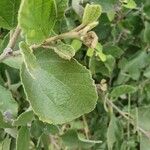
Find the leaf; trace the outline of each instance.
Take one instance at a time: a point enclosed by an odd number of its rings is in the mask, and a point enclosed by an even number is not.
[[[102,10],[101,6],[99,5],[93,5],[87,4],[84,11],[82,22],[84,25],[87,25],[96,21],[97,21],[101,14]]]
[[[21,27],[22,31],[25,36],[27,43],[32,44],[42,43],[49,35],[51,31],[54,26],[56,19],[56,8],[54,0],[22,0],[21,6],[19,11],[18,20],[19,26]]]
[[[3,116],[1,112],[0,113],[0,128],[10,128],[11,126],[9,123],[5,122]]]
[[[76,14],[81,18],[83,15],[84,9],[82,5],[83,1],[81,0],[72,0],[72,7]]]
[[[59,128],[56,126],[52,124],[49,124],[47,123],[44,129],[44,133],[48,135],[50,134],[54,135],[58,133],[59,135]]]
[[[124,94],[130,94],[135,92],[136,90],[136,88],[130,85],[119,85],[121,86],[114,87],[111,93],[109,94],[113,97],[118,97]]]
[[[127,0],[127,2],[127,3],[122,5],[126,8],[132,9],[136,8],[137,5],[136,4],[134,0]],[[125,1],[126,1],[126,0],[125,0]]]
[[[94,54],[94,49],[92,48],[88,48],[87,53],[86,55],[90,57],[92,57]]]
[[[56,1],[57,11],[57,20],[61,19],[65,16],[65,12],[68,6],[68,0],[54,0]]]
[[[2,145],[0,142],[0,149],[3,150],[10,150],[11,146],[10,148],[11,142],[11,138],[10,138],[7,136],[2,143]]]
[[[90,74],[88,70],[73,59],[69,61],[59,58],[53,51],[41,49],[37,50],[35,54],[37,58],[33,55],[31,51],[25,43],[21,43],[20,46],[22,52],[24,56],[24,60],[25,64],[23,64],[21,71],[21,77],[22,83],[28,99],[34,111],[39,117],[42,121],[50,123],[59,124],[65,123],[77,118],[82,115],[91,111],[95,108],[97,97],[96,89]],[[29,88],[32,87],[32,90]]]
[[[30,135],[28,127],[24,126],[20,128],[18,134],[16,142],[16,150],[29,150]]]
[[[62,138],[62,139],[65,145],[71,148],[77,149],[82,148],[89,148],[95,145],[96,144],[101,143],[101,141],[96,141],[88,140],[80,138],[75,130],[70,130],[68,131],[60,137]]]
[[[71,44],[72,47],[74,48],[75,52],[79,51],[82,46],[82,42],[80,40],[74,39]]]
[[[20,115],[19,116],[14,122],[13,125],[16,126],[23,126],[27,125],[27,123],[32,121],[33,117],[34,116],[33,111],[28,111],[24,112]]]
[[[75,55],[75,51],[73,47],[70,45],[62,43],[64,42],[60,42],[56,45],[54,45],[56,46],[51,48],[54,49],[55,53],[57,53],[61,58],[69,60]]]
[[[10,91],[0,85],[0,111],[4,114],[5,114],[7,118],[7,115],[11,115],[16,116],[17,112],[17,104],[13,98]]]
[[[104,63],[105,67],[107,68],[109,73],[109,76],[110,78],[114,69],[115,63],[115,58],[113,56],[109,55],[107,55],[106,60]],[[106,55],[105,54],[105,56],[106,56]]]
[[[150,118],[149,120],[150,116],[150,106],[149,105],[147,106],[139,107],[138,110],[138,118],[137,122],[138,126],[147,131],[150,131]]]
[[[109,11],[113,11],[114,9],[114,7],[116,3],[117,2],[119,1],[115,0],[106,0],[108,1],[100,0],[91,0],[92,2],[96,4],[100,4],[102,7],[102,11],[106,13]]]
[[[150,140],[148,138],[143,135],[141,135],[140,142],[140,150],[149,150],[150,144]]]
[[[0,55],[2,53],[7,46],[7,45],[9,41],[10,34],[7,34],[3,39],[3,40],[0,45]]]
[[[103,48],[103,52],[107,55],[111,55],[116,58],[120,58],[121,56],[124,52],[120,47],[116,46],[109,45],[105,45]]]
[[[33,137],[37,139],[42,135],[45,128],[44,124],[42,124],[44,123],[38,120],[34,120],[31,125],[31,127],[30,132]]]
[[[10,29],[14,28],[17,24],[17,15],[20,4],[20,1],[22,0],[0,0],[0,27],[3,28],[10,30]]]
[[[96,55],[100,58],[102,62],[105,62],[107,58],[106,57],[106,56],[103,52],[103,48],[101,44],[99,42],[96,47]]]
[[[111,119],[108,127],[107,134],[107,138],[108,150],[113,150],[114,143],[120,140],[121,140],[122,136],[122,129],[120,125],[119,127],[119,123],[117,119],[113,114],[111,117]]]
[[[144,35],[144,41],[150,44],[150,23],[149,22],[145,22],[145,26]]]
[[[4,63],[11,67],[18,69],[20,69],[21,65],[23,62],[21,55],[19,55],[15,57],[10,57],[6,58],[3,62]]]

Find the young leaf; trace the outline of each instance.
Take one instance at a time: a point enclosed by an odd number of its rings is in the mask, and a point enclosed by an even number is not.
[[[79,149],[83,149],[81,148],[86,149],[84,148],[88,149],[95,145],[96,144],[102,143],[100,142],[102,141],[97,141],[87,140],[80,137],[78,135],[76,131],[77,130],[70,130],[68,131],[60,137],[62,138],[62,139],[66,146],[70,147],[68,148]]]
[[[136,88],[130,85],[122,85],[115,87],[110,94],[112,97],[116,97],[116,98],[124,94],[128,94],[133,93],[136,91]]]
[[[54,0],[56,1],[57,11],[57,18],[58,20],[62,19],[65,15],[65,12],[68,6],[68,0]]]
[[[96,21],[97,21],[101,14],[102,10],[101,6],[99,5],[93,5],[87,4],[85,8],[83,17],[82,22],[84,25],[87,25]]]
[[[30,135],[28,127],[24,126],[20,128],[18,134],[16,144],[16,150],[29,150]]]
[[[9,118],[9,116],[12,117],[9,115],[14,115],[14,117],[17,113],[17,104],[13,98],[10,91],[0,85],[0,111]]]
[[[22,126],[27,125],[28,122],[32,121],[33,117],[34,116],[33,111],[27,111],[25,112],[20,115],[19,116],[14,122],[13,125],[16,126]]]
[[[140,142],[140,150],[149,150],[150,146],[150,139],[149,139],[143,135],[141,135]]]
[[[93,110],[95,107],[97,99],[97,92],[90,74],[88,70],[73,59],[69,61],[60,58],[52,51],[46,49],[42,49],[36,50],[37,62],[36,67],[31,68],[32,60],[35,59],[33,53],[25,53],[31,50],[25,44],[21,42],[20,47],[24,56],[25,64],[22,65],[21,73],[21,77],[22,83],[28,99],[34,111],[39,117],[42,121],[50,123],[59,124],[65,123],[70,121],[80,116]],[[29,56],[31,59],[25,59]],[[32,86],[32,91],[31,89]]]
[[[113,150],[114,143],[119,140],[121,140],[122,132],[122,127],[121,129],[119,123],[117,119],[113,114],[111,117],[111,119],[108,127],[107,134],[107,138],[108,150]]]
[[[75,55],[75,51],[73,47],[70,45],[62,43],[64,42],[60,42],[53,47],[52,48],[61,58],[69,60]]]
[[[53,0],[22,0],[21,6],[19,12],[18,20],[19,26],[20,26],[28,44],[34,44],[41,43],[44,39],[48,37],[55,23],[56,19],[56,10],[55,1]]]
[[[149,22],[145,22],[145,26],[144,35],[144,41],[150,44],[150,23]]]
[[[5,122],[3,116],[1,112],[0,113],[0,128],[10,128],[11,126],[9,123]]]
[[[7,136],[4,140],[3,142],[2,140],[2,145],[0,142],[0,149],[3,150],[10,150],[11,146],[10,148],[11,142],[11,138],[10,138]]]
[[[136,8],[137,5],[136,4],[134,0],[127,0],[127,2],[128,3],[122,5],[127,8],[132,9]],[[126,0],[125,0],[125,1],[126,1]]]
[[[18,69],[20,69],[21,65],[23,62],[21,55],[19,55],[15,57],[10,57],[6,58],[3,62],[4,63],[11,67]]]
[[[22,0],[0,0],[0,27],[3,28],[10,30],[10,29],[14,28],[17,24],[17,13],[20,5],[20,1]]]

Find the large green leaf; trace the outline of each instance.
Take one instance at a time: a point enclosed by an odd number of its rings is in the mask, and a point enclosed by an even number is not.
[[[1,86],[0,87],[0,110],[1,112],[6,114],[7,115],[8,114],[9,116],[9,112],[11,115],[16,115],[17,113],[17,104],[13,98],[10,91],[5,88]]]
[[[29,44],[40,43],[46,38],[48,37],[55,23],[56,17],[56,8],[54,0],[22,0],[21,7],[20,6],[18,21],[21,28],[26,38],[26,40]]]
[[[25,64],[23,64],[21,71],[21,77],[24,88],[28,99],[34,111],[39,117],[43,121],[51,123],[58,124],[68,122],[82,115],[91,111],[95,108],[97,97],[96,89],[92,80],[91,75],[88,70],[73,59],[69,61],[62,59],[53,52],[54,51],[41,49],[37,50],[35,54],[37,58],[33,55],[31,51],[25,43],[21,43],[20,47],[22,51],[24,58]]]
[[[0,0],[0,27],[7,29],[11,29],[16,26],[17,22],[17,15],[20,4],[20,1],[22,0]]]

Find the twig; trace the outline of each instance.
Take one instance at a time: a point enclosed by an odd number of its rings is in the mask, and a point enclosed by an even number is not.
[[[7,48],[9,48],[13,49],[15,46],[17,40],[20,34],[21,30],[19,27],[20,26],[17,26],[15,31],[12,36],[7,46]]]
[[[114,103],[107,99],[107,103],[113,107],[111,108],[113,108],[122,116],[127,120],[131,122],[130,123],[134,126],[135,126],[135,124],[133,120],[134,119],[132,119],[126,115],[125,114],[125,113],[118,108]],[[140,127],[138,126],[137,125],[137,130],[138,130],[142,133],[150,140],[150,136],[147,131],[146,131]]]
[[[14,49],[17,40],[19,36],[21,31],[19,27],[20,26],[17,26],[15,31],[11,36],[11,37],[7,46],[4,50],[2,54],[0,56],[0,62],[1,62],[5,59],[11,56],[15,56],[18,55],[18,52],[13,52],[13,47]]]
[[[63,34],[53,36],[47,39],[41,44],[34,44],[29,47],[32,49],[37,49],[35,48],[50,46],[48,45],[53,44],[53,42],[55,42],[59,40],[66,39],[74,39],[74,38],[78,39],[82,41],[85,38],[83,38],[93,26],[97,24],[97,22],[92,23],[94,24],[84,25],[82,24],[70,31],[65,33],[61,33]],[[14,33],[7,46],[4,50],[2,54],[0,56],[0,62],[1,62],[5,59],[9,57],[11,57],[15,55],[16,57],[15,51],[14,53],[12,49],[14,48],[14,47],[18,37],[20,35],[20,31],[21,31],[19,27],[17,25],[17,27]],[[18,50],[17,54],[18,56],[20,52]]]
[[[89,139],[89,130],[87,122],[85,116],[83,115],[82,117],[85,128],[84,127],[86,138]]]

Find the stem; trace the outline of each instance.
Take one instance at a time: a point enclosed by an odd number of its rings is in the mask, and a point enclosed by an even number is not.
[[[16,53],[18,56],[18,52],[13,52],[13,47],[14,49],[17,40],[19,36],[21,31],[19,27],[20,26],[17,26],[15,31],[11,36],[11,37],[7,46],[4,50],[2,54],[0,56],[0,63],[5,59],[11,56],[16,56]]]
[[[88,125],[86,119],[87,118],[83,115],[82,117],[85,128],[84,127],[86,138],[89,139],[89,135],[87,134],[89,134],[89,130]]]
[[[127,126],[127,136],[129,142],[130,139],[130,121],[128,119]],[[128,95],[128,114],[130,114],[131,108],[131,97],[129,93]],[[128,145],[128,150],[130,150],[130,147]],[[134,123],[134,125],[135,125],[135,124]]]
[[[12,36],[7,46],[9,48],[13,49],[15,46],[17,40],[20,34],[21,30],[19,27],[20,26],[17,26],[15,31]]]

